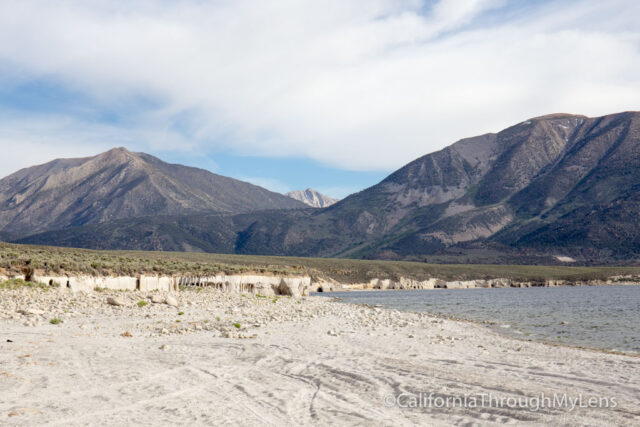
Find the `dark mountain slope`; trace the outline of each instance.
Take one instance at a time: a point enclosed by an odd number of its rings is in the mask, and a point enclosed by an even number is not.
[[[266,254],[276,254],[283,251],[282,246],[271,245],[283,240],[278,234],[278,230],[286,229],[295,221],[309,216],[314,209],[281,211],[259,211],[245,214],[227,215],[221,214],[169,216],[155,216],[121,219],[115,221],[45,232],[21,239],[22,243],[39,244],[46,242],[57,246],[112,250],[124,248],[133,248],[142,250],[234,253],[254,253],[255,246],[267,247]],[[261,230],[268,240],[264,241],[248,237]]]

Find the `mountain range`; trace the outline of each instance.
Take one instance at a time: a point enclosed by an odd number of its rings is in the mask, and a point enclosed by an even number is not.
[[[102,197],[108,205],[112,195],[128,201],[128,210],[118,210],[119,219],[105,213],[95,216],[93,204],[83,201],[73,215],[60,215],[52,203],[55,221],[45,221],[41,211],[29,220],[31,210],[39,205],[26,202],[20,215],[4,214],[28,198],[39,201],[53,170],[78,167],[80,160],[68,160],[27,169],[0,181],[0,223],[4,232],[22,236],[16,242],[110,249],[122,248],[135,249],[188,250],[256,254],[415,260],[447,262],[558,263],[572,259],[581,264],[635,263],[640,256],[640,112],[627,112],[592,118],[577,115],[555,114],[526,120],[500,132],[464,139],[442,150],[419,158],[393,173],[379,183],[323,209],[300,208],[304,204],[286,204],[275,194],[253,187],[260,202],[232,202],[205,204],[190,204],[190,209],[181,209],[178,203],[159,210],[146,197],[140,200],[142,208],[136,208],[136,198],[127,196],[130,187],[116,185]],[[163,171],[168,165],[147,155],[137,154],[136,158],[156,160],[146,162]],[[57,178],[55,182],[66,189],[64,181]],[[40,177],[37,185],[30,176]],[[80,203],[69,198],[66,204]]]

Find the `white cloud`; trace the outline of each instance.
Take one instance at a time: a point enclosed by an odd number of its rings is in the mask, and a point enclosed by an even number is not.
[[[13,113],[0,109],[0,144],[2,155],[0,159],[0,178],[22,168],[47,162],[57,158],[70,158],[92,156],[117,146],[124,146],[133,151],[148,151],[151,147],[156,151],[191,151],[196,148],[192,141],[186,141],[182,135],[158,126],[147,126],[130,129],[122,129],[117,126],[97,123],[85,123],[67,115],[50,114],[44,115],[40,114],[33,117],[23,118]],[[207,158],[207,162],[212,168],[216,165]]]
[[[640,34],[637,29],[640,4],[634,0],[552,2],[517,11],[504,0],[442,0],[429,7],[421,1],[361,0],[300,1],[296,0],[248,1],[147,0],[142,2],[61,0],[57,1],[6,0],[0,3],[0,63],[24,77],[53,77],[110,105],[137,94],[151,94],[161,101],[162,107],[134,114],[135,126],[126,129],[72,122],[62,126],[69,145],[76,138],[106,143],[114,136],[142,148],[195,150],[224,149],[244,154],[275,156],[307,156],[338,167],[357,170],[390,170],[463,137],[498,130],[532,116],[556,112],[569,112],[596,115],[637,108],[640,97]],[[171,127],[176,116],[189,116],[187,133],[181,134]],[[483,13],[499,13],[501,19],[485,20]]]

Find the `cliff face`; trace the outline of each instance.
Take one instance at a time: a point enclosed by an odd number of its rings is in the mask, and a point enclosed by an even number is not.
[[[91,158],[55,160],[46,164],[24,169],[0,180],[0,230],[5,235],[24,235],[51,229],[57,229],[109,221],[117,219],[161,215],[179,215],[208,212],[233,213],[265,209],[277,209],[300,208],[306,206],[287,197],[244,182],[213,174],[204,170],[166,163],[150,155],[130,152],[123,148],[117,148]]]
[[[186,275],[172,276],[152,276],[148,275],[132,276],[91,276],[83,275],[59,276],[35,275],[32,279],[37,283],[55,287],[68,289],[73,292],[88,292],[108,290],[152,292],[177,292],[183,287],[210,287],[224,292],[242,294],[246,293],[268,297],[283,295],[298,298],[308,295],[312,292],[326,292],[356,290],[395,290],[460,289],[487,288],[575,286],[594,285],[638,284],[638,277],[621,278],[613,277],[605,281],[599,280],[586,281],[580,280],[559,280],[515,281],[507,278],[447,281],[439,278],[432,278],[425,280],[419,280],[401,277],[397,280],[375,278],[365,283],[343,284],[330,279],[318,278],[313,280],[308,276],[293,277],[253,275],[239,275],[193,276]],[[10,279],[0,273],[0,282]],[[160,298],[152,302],[165,301]]]
[[[178,276],[151,276],[147,275],[133,276],[89,276],[85,275],[59,276],[36,275],[33,280],[38,283],[46,285],[69,289],[74,292],[89,292],[102,289],[151,292],[149,291],[177,292],[182,287],[211,287],[223,291],[233,293],[248,293],[269,296],[283,295],[298,298],[304,296],[308,296],[311,288],[311,278],[307,276],[293,277],[281,276],[238,275],[194,276],[185,274]],[[4,278],[0,276],[0,282]]]

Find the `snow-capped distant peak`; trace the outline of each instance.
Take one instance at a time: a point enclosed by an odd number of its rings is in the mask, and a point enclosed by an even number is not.
[[[286,195],[292,198],[302,202],[312,207],[320,208],[324,208],[332,205],[340,199],[335,199],[324,195],[313,189],[309,188],[303,190],[297,190],[286,193]]]

